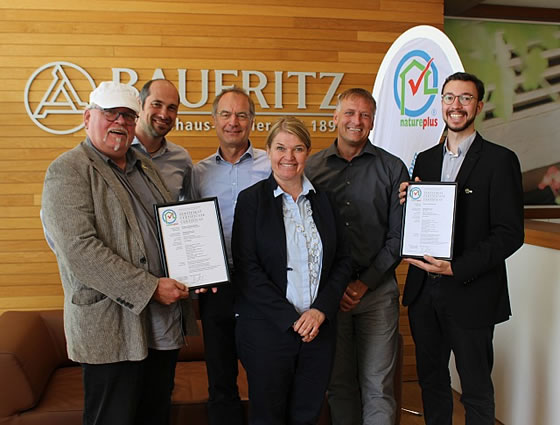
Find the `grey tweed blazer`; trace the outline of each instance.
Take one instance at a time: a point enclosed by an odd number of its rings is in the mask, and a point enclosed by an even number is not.
[[[47,170],[42,197],[42,211],[44,223],[53,241],[64,291],[64,324],[69,357],[76,362],[96,364],[130,360],[140,360],[146,357],[148,351],[146,333],[147,319],[145,309],[157,286],[157,278],[149,273],[145,247],[140,229],[128,194],[110,167],[85,141],[76,147],[55,159]],[[142,168],[164,198],[170,201],[171,197],[158,173],[149,159],[137,154],[142,162]],[[188,330],[196,329],[190,304],[182,303]]]

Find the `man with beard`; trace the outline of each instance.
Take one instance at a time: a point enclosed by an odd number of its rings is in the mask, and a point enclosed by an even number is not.
[[[158,79],[148,81],[143,87],[140,93],[140,99],[142,108],[136,127],[136,135],[131,146],[150,156],[161,174],[167,187],[171,193],[174,200],[181,200],[190,197],[190,192],[193,163],[187,150],[169,141],[165,137],[174,126],[180,102],[177,90],[169,80]]]
[[[141,110],[135,128],[135,136],[132,143],[132,147],[151,158],[163,178],[165,184],[172,196],[172,200],[190,199],[191,182],[193,163],[191,157],[186,149],[169,141],[165,137],[173,127],[179,107],[179,95],[174,85],[169,80],[157,79],[148,81],[142,88],[140,94]],[[45,227],[45,237],[49,245],[53,249],[53,243]]]
[[[184,342],[181,318],[192,317],[183,301],[189,294],[187,287],[174,279],[163,277],[152,208],[152,204],[171,201],[170,195],[150,160],[130,149],[140,105],[134,87],[114,82],[103,82],[90,94],[90,102],[84,114],[84,121],[87,137],[81,144],[54,160],[46,172],[42,201],[42,210],[45,227],[49,232],[57,259],[64,291],[64,325],[69,358],[81,364],[84,384],[83,424],[168,424],[177,353]]]
[[[452,421],[453,402],[448,365],[453,350],[462,388],[461,400],[465,408],[467,425],[493,425],[495,420],[494,391],[491,376],[493,364],[493,336],[495,324],[508,320],[511,314],[508,292],[505,259],[511,255],[522,245],[524,237],[523,208],[523,195],[519,160],[512,151],[483,139],[475,130],[475,118],[483,109],[484,85],[475,75],[459,72],[447,77],[442,89],[442,114],[449,130],[445,142],[419,154],[416,160],[413,175],[416,180],[454,182],[458,184],[453,251],[452,261],[441,260],[425,255],[423,260],[405,259],[410,265],[403,296],[403,305],[407,306],[412,335],[416,346],[417,371],[421,388],[426,423],[432,425],[449,425]],[[400,187],[401,203],[405,200],[408,183],[403,182]]]

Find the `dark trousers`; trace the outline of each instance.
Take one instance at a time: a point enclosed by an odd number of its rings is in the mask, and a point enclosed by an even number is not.
[[[241,425],[245,422],[237,385],[238,367],[238,360],[235,341],[235,319],[233,310],[234,294],[231,285],[222,285],[216,293],[199,294],[200,315],[202,323],[205,348],[205,353],[209,390],[208,415],[210,425]]]
[[[147,358],[141,361],[127,361],[105,364],[82,364],[84,392],[84,402],[83,425],[162,425],[169,424],[170,414],[171,395],[174,385],[175,367],[179,350],[150,350]]]
[[[495,425],[494,391],[491,376],[493,364],[493,340],[494,326],[472,329],[461,328],[453,319],[442,299],[442,285],[446,285],[444,279],[426,277],[421,294],[409,307],[408,314],[412,334],[416,347],[417,372],[422,393],[425,421],[427,425],[452,425],[453,402],[449,368],[450,351],[453,351],[462,389],[461,401],[466,410],[466,425]]]
[[[324,322],[317,337],[312,342],[303,343],[300,336],[290,329],[282,333],[275,325],[265,320],[257,320],[239,317],[236,329],[238,351],[243,365],[247,372],[249,389],[250,411],[249,425],[313,425],[317,423],[326,392],[333,363],[336,338],[335,328]]]

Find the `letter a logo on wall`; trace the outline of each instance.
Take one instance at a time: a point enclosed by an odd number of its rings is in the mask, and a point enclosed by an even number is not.
[[[92,78],[85,70],[78,66],[68,62],[59,61],[46,64],[36,70],[29,79],[26,85],[24,94],[26,111],[33,122],[42,129],[53,134],[69,134],[80,130],[83,126],[82,114],[88,103],[87,101],[89,94],[96,86]]]

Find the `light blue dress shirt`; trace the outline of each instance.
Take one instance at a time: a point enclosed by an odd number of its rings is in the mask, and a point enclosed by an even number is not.
[[[270,162],[265,151],[260,149],[254,149],[249,141],[249,146],[246,152],[233,164],[227,161],[221,156],[220,149],[214,154],[200,161],[194,166],[193,175],[193,194],[194,198],[218,197],[219,206],[227,253],[230,266],[234,265],[231,256],[231,239],[234,213],[238,195],[244,189],[268,177],[271,172]]]
[[[282,196],[283,216],[286,238],[287,262],[287,283],[286,298],[295,308],[300,315],[309,309],[317,296],[322,266],[322,244],[320,236],[313,219],[311,204],[306,195],[311,191],[315,191],[314,187],[304,175],[302,191],[295,200],[278,186],[274,191],[274,197]]]
[[[476,131],[474,133],[461,142],[458,148],[458,153],[454,154],[451,150],[448,149],[448,141],[446,138],[444,145],[444,153],[441,177],[441,182],[455,182],[460,169],[466,155],[476,136]]]

